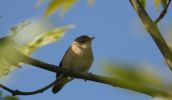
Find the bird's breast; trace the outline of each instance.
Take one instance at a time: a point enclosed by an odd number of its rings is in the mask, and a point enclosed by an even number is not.
[[[66,59],[63,59],[67,61],[64,61],[64,64],[66,67],[71,68],[74,70],[80,71],[87,72],[91,66],[93,61],[93,56],[91,48],[83,48],[75,47],[71,47],[67,55]],[[68,62],[68,64],[66,63],[65,62]]]

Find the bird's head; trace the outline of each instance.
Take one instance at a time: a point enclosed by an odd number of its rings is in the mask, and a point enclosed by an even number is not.
[[[82,35],[78,37],[74,40],[74,42],[73,43],[78,46],[84,48],[91,47],[91,44],[92,40],[96,37],[90,37],[86,35]]]

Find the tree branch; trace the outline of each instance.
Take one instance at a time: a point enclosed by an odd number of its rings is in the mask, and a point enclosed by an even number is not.
[[[136,84],[131,82],[130,82],[120,79],[112,77],[108,77],[104,76],[96,75],[88,73],[84,73],[76,71],[63,68],[50,64],[43,62],[33,58],[27,56],[22,54],[18,51],[17,51],[14,53],[20,56],[17,58],[16,59],[21,62],[24,63],[35,66],[36,67],[46,70],[50,71],[51,72],[63,74],[67,76],[73,77],[81,79],[88,80],[96,82],[102,83],[113,86],[114,87],[124,88],[126,89],[135,91],[141,93],[151,96],[160,96],[167,97],[172,96],[166,91],[160,90],[145,86]],[[22,92],[18,93],[20,95],[27,94],[25,93],[20,93]],[[11,90],[7,89],[6,90],[10,92],[11,92]],[[33,93],[27,93],[29,95]]]
[[[167,12],[169,6],[171,2],[171,0],[168,0],[168,3],[167,4],[158,17],[154,22],[157,24],[165,15]]]
[[[147,13],[140,3],[139,0],[130,0],[130,2],[132,6],[138,15],[142,22],[144,26],[147,31],[151,36],[155,42],[163,56],[164,56],[165,60],[167,63],[170,69],[172,70],[172,53],[166,42],[161,34],[161,33],[157,26],[152,20]]]
[[[29,92],[25,92],[17,90],[13,90],[7,87],[0,83],[0,87],[5,90],[9,92],[14,96],[19,95],[32,95],[40,93],[42,93],[56,84],[57,80],[54,81],[46,86],[37,90]]]

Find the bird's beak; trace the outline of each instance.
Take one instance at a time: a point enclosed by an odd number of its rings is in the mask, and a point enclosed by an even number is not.
[[[91,37],[91,41],[92,40],[96,37]]]

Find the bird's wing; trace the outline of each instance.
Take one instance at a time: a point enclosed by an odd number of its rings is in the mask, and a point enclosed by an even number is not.
[[[64,58],[66,57],[68,52],[70,48],[70,46],[66,51],[59,65],[59,67],[63,67],[62,63],[63,63]],[[58,78],[61,74],[59,74],[57,73],[56,77]]]
[[[62,61],[64,61],[64,59],[67,55],[71,47],[69,47],[66,51],[59,65],[59,67],[60,67],[64,66],[62,65]]]

